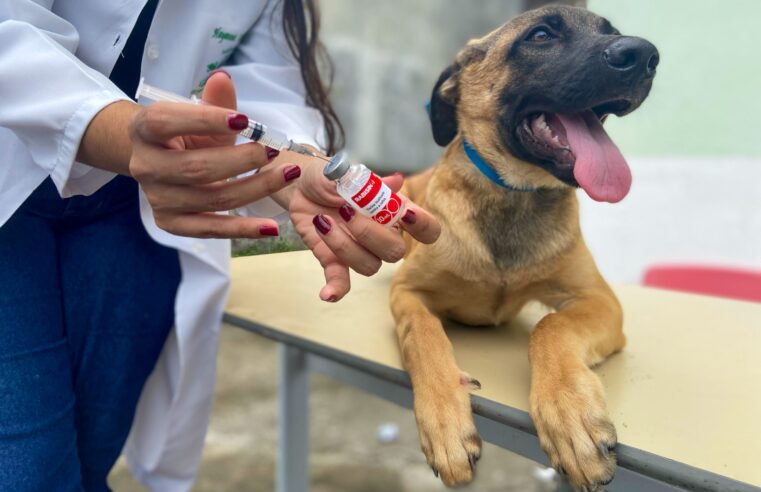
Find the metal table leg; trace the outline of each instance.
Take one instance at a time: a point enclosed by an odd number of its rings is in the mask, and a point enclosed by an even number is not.
[[[278,457],[276,477],[276,492],[307,492],[309,488],[308,454],[309,450],[309,375],[306,352],[280,343],[279,354],[279,394],[278,398],[279,410],[278,430],[279,436]]]

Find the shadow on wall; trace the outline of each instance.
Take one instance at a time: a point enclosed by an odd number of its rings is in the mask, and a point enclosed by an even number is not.
[[[424,108],[434,84],[442,70],[452,62],[456,53],[469,39],[482,36],[523,11],[526,3],[522,0],[480,0],[476,2],[453,0],[418,0],[414,2],[395,0],[381,2],[366,0],[332,0],[322,3],[322,36],[336,67],[333,94],[333,100],[347,132],[347,148],[355,157],[382,172],[395,171],[409,172],[431,166],[438,158],[442,150],[433,142],[427,116]]]

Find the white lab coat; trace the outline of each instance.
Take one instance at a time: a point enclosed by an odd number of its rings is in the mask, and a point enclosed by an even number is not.
[[[107,79],[146,0],[0,0],[0,222],[1,226],[47,176],[51,176],[63,197],[92,194],[115,175],[74,161],[80,140],[93,115],[114,101],[127,98]],[[153,491],[188,491],[197,471],[212,400],[219,324],[228,288],[229,241],[176,237],[157,228],[145,197],[141,194],[141,214],[146,231],[158,242],[178,250],[183,275],[176,298],[175,325],[143,393],[124,453],[135,476]],[[142,75],[153,85],[189,96],[216,66],[223,65],[235,82],[241,111],[287,133],[293,140],[318,146],[323,127],[318,112],[304,105],[304,89],[298,69],[285,44],[280,15],[267,0],[161,0],[148,35],[142,63]],[[283,211],[271,202],[252,205],[252,213],[271,217]]]

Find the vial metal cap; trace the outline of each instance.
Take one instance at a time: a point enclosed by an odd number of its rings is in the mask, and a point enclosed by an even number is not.
[[[346,151],[341,151],[331,157],[330,161],[326,165],[323,171],[325,177],[331,180],[336,180],[341,178],[349,170],[351,163],[348,155]]]

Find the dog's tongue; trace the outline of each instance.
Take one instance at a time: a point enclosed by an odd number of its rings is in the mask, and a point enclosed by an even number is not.
[[[584,191],[594,200],[614,203],[623,199],[630,189],[632,178],[630,170],[621,152],[607,134],[597,116],[591,111],[586,111],[582,113],[568,114],[557,114],[566,131],[566,137],[576,158],[574,169],[574,177]]]

